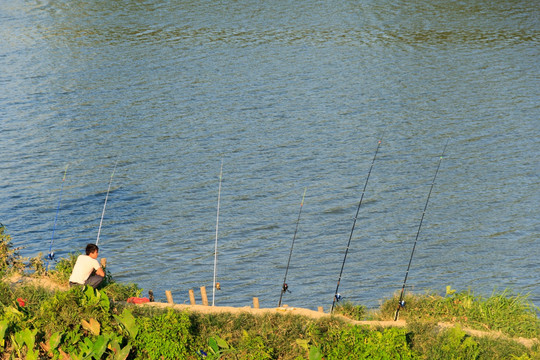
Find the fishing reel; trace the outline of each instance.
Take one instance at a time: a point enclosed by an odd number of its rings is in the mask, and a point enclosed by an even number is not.
[[[215,285],[215,286],[217,290],[221,290],[221,287],[219,282],[218,281]]]
[[[400,300],[399,302],[399,306],[400,308],[404,308],[405,306],[405,300]]]
[[[288,285],[285,283],[284,282],[282,289],[282,293],[288,292],[291,293],[288,289]]]
[[[338,302],[344,298],[340,295],[342,294],[336,293],[335,296],[336,301]]]
[[[47,256],[48,259],[50,260],[54,260],[54,256],[55,256],[54,252],[50,252]]]

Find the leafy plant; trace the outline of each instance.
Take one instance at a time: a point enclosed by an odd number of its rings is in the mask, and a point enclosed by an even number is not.
[[[255,335],[249,334],[246,330],[242,330],[243,335],[239,342],[237,346],[236,354],[242,359],[249,360],[256,360],[271,359],[275,358],[275,354],[274,348],[266,344],[263,338],[259,335]]]
[[[84,286],[83,289],[84,297],[82,298],[81,305],[86,306],[91,306],[89,307],[97,306],[101,308],[103,312],[108,313],[110,308],[110,301],[107,295],[103,292],[93,288],[92,286]]]
[[[209,359],[220,359],[221,357],[233,352],[234,348],[229,345],[226,341],[217,335],[213,335],[215,336],[208,338],[208,343],[210,354]]]
[[[320,349],[316,346],[312,344],[308,340],[304,339],[297,339],[296,342],[298,345],[307,351],[309,360],[321,360],[322,358],[322,354]]]
[[[328,359],[356,359],[360,358],[379,359],[415,359],[414,351],[409,347],[407,340],[407,334],[406,330],[397,328],[390,328],[378,331],[361,326],[350,326],[339,330],[329,332],[326,336],[324,343],[323,351],[327,356]]]
[[[0,349],[3,349],[5,346],[5,339],[6,333],[8,329],[9,325],[9,323],[7,319],[4,319],[0,321]]]
[[[5,274],[13,272],[21,272],[25,267],[24,262],[24,258],[21,257],[18,251],[21,249],[17,248],[13,248],[11,244],[11,236],[6,233],[6,229],[4,225],[0,223],[0,274],[4,273]]]
[[[47,341],[41,343],[40,346],[42,349],[48,355],[46,356],[53,357],[59,355],[58,347],[61,344],[64,333],[62,331],[58,331],[58,332],[53,333]]]
[[[149,318],[142,318],[138,320],[139,329],[135,344],[139,358],[144,359],[168,359],[172,360],[185,358],[189,351],[189,345],[191,342],[191,335],[189,330],[191,325],[189,317],[185,312],[177,312],[171,309],[167,313]]]
[[[131,297],[138,297],[142,294],[142,289],[135,284],[127,284],[127,285],[115,282],[112,282],[107,285],[101,288],[101,291],[105,293],[112,301],[125,301]]]
[[[43,259],[43,255],[41,251],[36,257],[30,258],[29,262],[29,266],[32,271],[33,271],[32,276],[37,277],[42,276],[46,274],[46,268]]]
[[[81,320],[86,320],[93,318],[100,323],[102,327],[108,331],[112,328],[112,317],[110,313],[110,302],[107,296],[103,293],[88,286],[83,288],[79,287],[75,287],[66,292],[59,291],[49,298],[42,301],[40,306],[37,310],[37,317],[35,321],[35,326],[41,329],[47,334],[51,334],[57,331],[73,330],[77,331],[81,326]]]
[[[39,352],[38,350],[34,350],[35,343],[35,339],[38,329],[31,330],[26,328],[20,331],[19,331],[12,335],[12,346],[14,350],[20,358],[24,358],[28,360],[34,360],[38,358]],[[24,347],[26,344],[26,352]]]
[[[125,308],[121,315],[114,315],[114,317],[125,331],[130,338],[135,339],[139,331],[139,326],[137,323],[136,319],[130,311]]]
[[[112,360],[125,360],[129,355],[133,346],[130,344],[126,344],[123,348],[120,343],[117,339],[112,339],[108,346],[108,347],[112,352]]]
[[[410,329],[413,331],[410,338],[411,346],[426,358],[441,359],[478,359],[481,354],[481,349],[478,342],[470,336],[465,333],[459,326],[447,329],[442,331],[434,324],[427,324],[413,323]],[[487,357],[489,360],[493,357]]]

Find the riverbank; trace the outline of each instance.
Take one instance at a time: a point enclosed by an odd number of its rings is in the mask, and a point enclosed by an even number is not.
[[[102,287],[99,291],[88,287],[68,288],[66,284],[77,254],[58,260],[54,269],[45,272],[41,254],[27,263],[9,245],[9,237],[0,238],[2,262],[0,288],[0,348],[4,358],[47,359],[78,359],[83,358],[124,360],[129,359],[266,359],[297,360],[374,358],[425,359],[540,359],[540,321],[537,314],[538,309],[525,296],[504,291],[485,298],[470,292],[459,292],[447,287],[444,297],[435,293],[416,294],[406,293],[399,321],[392,321],[399,298],[395,296],[382,300],[380,309],[368,311],[361,305],[340,301],[332,314],[294,307],[260,308],[256,306],[228,307],[152,302],[133,304],[127,300],[131,298],[141,299],[142,289],[136,285],[116,283],[108,270]]]
[[[283,306],[284,307],[260,308],[256,308],[248,306],[239,307],[223,306],[214,306],[179,304],[174,304],[162,302],[148,302],[140,304],[133,304],[133,306],[148,307],[153,307],[163,309],[173,309],[179,311],[190,311],[202,314],[229,314],[233,315],[244,314],[260,315],[273,314],[278,314],[300,316],[316,320],[329,317],[336,317],[351,325],[367,326],[371,328],[387,328],[391,327],[402,328],[407,328],[407,321],[403,320],[354,320],[338,313],[332,314],[303,308]],[[13,274],[7,279],[11,286],[24,286],[31,285],[44,288],[52,291],[56,290],[65,291],[69,290],[69,286],[45,276],[38,277],[24,276],[20,274]],[[464,327],[460,328],[469,335],[479,337],[490,337],[496,339],[498,338],[515,341],[529,348],[540,343],[538,338],[511,337],[505,334],[501,331],[484,331]],[[437,322],[437,326],[442,330],[459,326],[457,323],[443,322]]]
[[[137,307],[148,307],[166,310],[171,309],[182,312],[193,312],[205,315],[212,314],[228,314],[232,316],[236,316],[248,314],[258,316],[272,315],[276,314],[305,317],[314,320],[319,320],[325,318],[334,318],[349,324],[357,326],[366,326],[372,329],[391,328],[407,328],[407,321],[403,320],[355,320],[341,314],[337,311],[333,314],[303,308],[283,306],[284,307],[260,308],[256,308],[248,306],[239,307],[223,306],[190,305],[186,304],[174,304],[163,302],[148,302],[140,304],[130,304],[120,301],[124,306],[128,307],[132,306]],[[493,339],[502,339],[516,342],[528,348],[538,345],[540,342],[539,338],[510,337],[501,331],[484,331],[465,327],[461,327],[459,323],[441,322],[437,322],[436,325],[440,331],[452,328],[458,327],[468,335],[476,337],[485,337]],[[25,287],[32,286],[45,289],[49,291],[69,291],[68,286],[47,276],[35,277],[18,274],[12,274],[7,280],[11,287]]]

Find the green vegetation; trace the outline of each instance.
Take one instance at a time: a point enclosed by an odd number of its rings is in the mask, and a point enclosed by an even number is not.
[[[351,319],[360,321],[364,319],[367,314],[367,310],[365,306],[360,305],[356,305],[349,301],[344,301],[342,302],[338,302],[334,310],[334,314],[340,314]]]
[[[109,273],[106,284],[99,290],[88,287],[78,287],[65,291],[52,291],[33,285],[15,286],[0,280],[0,351],[5,359],[208,359],[285,359],[283,360],[376,359],[540,359],[540,347],[538,341],[540,326],[536,307],[529,303],[526,296],[513,295],[506,291],[484,298],[468,292],[456,292],[448,290],[445,296],[428,293],[421,295],[407,294],[405,307],[400,311],[400,318],[407,320],[407,327],[370,328],[337,316],[326,317],[316,320],[298,315],[271,313],[256,315],[245,312],[236,314],[224,313],[206,314],[145,306],[134,306],[124,302],[128,297],[140,295],[141,290],[135,284],[125,285],[115,283]],[[335,312],[351,319],[392,320],[399,298],[394,297],[385,301],[376,312],[368,312],[364,306],[347,303],[338,304]],[[23,262],[9,245],[9,239],[0,228],[1,273],[6,274],[24,269]],[[49,278],[65,281],[77,254],[58,262],[55,270],[48,273]],[[476,335],[470,329],[486,331],[497,330],[498,337]],[[516,336],[537,340],[525,345],[516,340]],[[39,260],[30,263],[37,272],[40,268]],[[439,322],[452,323],[442,327]]]
[[[13,272],[21,272],[24,268],[24,260],[20,256],[18,252],[19,249],[14,249],[11,244],[11,237],[4,231],[6,230],[4,225],[0,223],[0,275],[3,277],[8,275]]]
[[[538,308],[528,301],[527,296],[519,295],[513,295],[506,291],[499,293],[494,292],[489,298],[474,295],[472,291],[464,292],[455,292],[448,287],[446,296],[441,296],[434,293],[428,293],[421,295],[409,294],[405,296],[405,306],[399,313],[400,318],[408,321],[441,322],[456,323],[469,328],[485,331],[500,331],[506,335],[530,338],[540,338],[540,320],[537,315]],[[397,296],[382,303],[380,311],[380,319],[393,320],[399,298]]]

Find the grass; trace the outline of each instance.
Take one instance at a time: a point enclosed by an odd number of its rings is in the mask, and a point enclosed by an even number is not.
[[[456,292],[443,296],[430,292],[421,295],[405,294],[405,307],[400,310],[400,318],[409,321],[415,321],[434,322],[432,321],[455,323],[473,329],[487,331],[500,331],[508,336],[515,337],[536,338],[540,336],[540,320],[537,315],[538,308],[529,301],[527,295],[512,294],[507,290],[500,292],[495,292],[489,297],[478,296],[469,290],[465,292]],[[382,320],[393,320],[399,298],[397,294],[393,298],[386,300],[381,306],[378,317]]]
[[[364,320],[367,314],[366,307],[362,305],[356,305],[349,301],[344,301],[336,303],[338,304],[334,309],[334,314],[339,314],[354,320],[358,320],[359,321]]]

